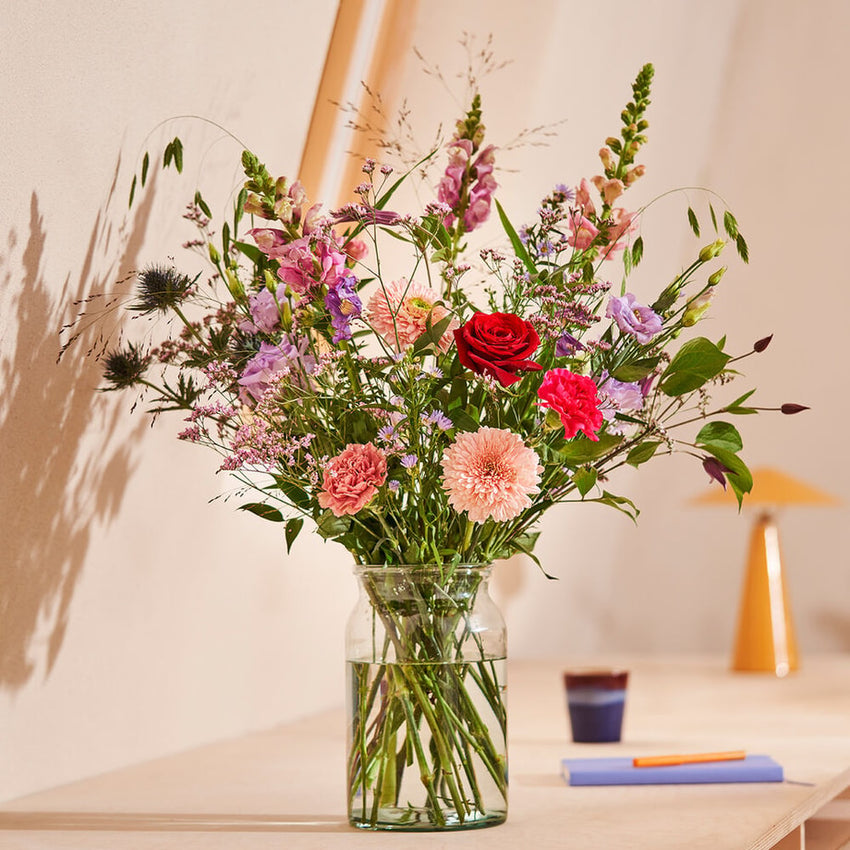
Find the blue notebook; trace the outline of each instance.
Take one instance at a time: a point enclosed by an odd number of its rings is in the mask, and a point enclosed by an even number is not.
[[[783,782],[783,767],[767,755],[747,755],[744,759],[653,767],[634,767],[630,757],[570,758],[562,759],[562,775],[567,783],[574,786],[587,785],[677,784],[756,782]]]

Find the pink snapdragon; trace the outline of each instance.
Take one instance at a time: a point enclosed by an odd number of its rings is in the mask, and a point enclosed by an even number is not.
[[[321,285],[333,286],[339,276],[345,272],[346,264],[346,255],[336,249],[323,239],[300,238],[291,242],[277,250],[275,256],[279,260],[278,277],[296,293],[303,294]]]
[[[565,239],[569,245],[579,250],[586,250],[593,244],[594,240],[599,234],[598,228],[586,217],[575,211],[568,220],[568,225],[572,233]]]
[[[463,215],[464,231],[469,232],[477,228],[489,218],[491,207],[492,197],[498,185],[493,175],[495,156],[495,148],[492,144],[480,150],[473,160],[474,146],[470,139],[456,139],[449,144],[449,162],[438,188],[438,200],[451,208],[452,212],[444,218],[445,227],[451,227],[462,204],[465,183],[469,184],[468,194]]]

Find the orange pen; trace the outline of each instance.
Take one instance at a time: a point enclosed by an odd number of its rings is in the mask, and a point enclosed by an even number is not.
[[[743,750],[721,752],[655,756],[633,758],[633,767],[649,767],[677,765],[720,761],[741,760],[747,756]]]

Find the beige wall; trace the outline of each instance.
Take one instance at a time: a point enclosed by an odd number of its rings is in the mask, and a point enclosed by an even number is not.
[[[237,179],[237,146],[195,123],[179,125],[187,145],[186,176],[160,175],[126,218],[128,179],[145,145],[161,145],[171,127],[146,135],[163,117],[205,115],[230,129],[281,173],[297,169],[337,4],[282,2],[243,12],[224,2],[90,2],[10,5],[0,63],[3,120],[0,127],[0,423],[0,799],[296,716],[342,700],[342,623],[355,594],[346,553],[305,535],[288,558],[277,529],[212,498],[228,491],[211,457],[172,438],[178,423],[162,420],[152,431],[126,398],[96,395],[97,371],[79,349],[56,367],[57,333],[69,302],[175,250],[184,237],[179,215],[204,166],[203,189],[222,210]],[[751,245],[751,265],[731,265],[707,332],[726,330],[735,349],[775,331],[770,351],[745,366],[765,403],[794,400],[814,407],[798,418],[750,417],[740,423],[751,464],[773,464],[847,499],[848,453],[840,436],[848,416],[842,354],[848,305],[840,207],[848,186],[842,163],[850,121],[838,95],[850,76],[841,40],[850,13],[840,0],[800,4],[762,0],[585,4],[538,0],[526,4],[435,0],[419,5],[415,44],[449,75],[465,60],[456,40],[461,32],[493,33],[496,52],[514,63],[481,83],[491,141],[503,147],[523,129],[564,119],[548,146],[500,151],[502,201],[517,222],[533,215],[537,199],[555,182],[573,183],[596,170],[595,151],[616,126],[631,78],[645,60],[657,65],[645,180],[632,197],[641,203],[675,185],[709,185],[729,200]],[[549,585],[529,563],[502,565],[497,581],[517,655],[617,654],[627,649],[729,651],[750,517],[686,505],[707,483],[696,464],[677,457],[611,482],[644,509],[639,526],[603,509],[570,506],[545,521],[539,553],[560,582]],[[801,651],[850,650],[850,593],[846,509],[787,511],[782,526]],[[650,296],[681,265],[690,249],[683,207],[672,200],[656,206],[644,224],[648,253],[633,286]],[[416,106],[414,120],[423,144],[431,143],[434,120],[453,121],[456,103],[411,57],[396,81]],[[495,225],[481,239],[493,245],[500,239]]]

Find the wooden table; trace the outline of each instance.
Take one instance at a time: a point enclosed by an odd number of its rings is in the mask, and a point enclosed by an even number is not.
[[[64,850],[68,848],[250,850],[270,848],[450,848],[598,850],[653,848],[728,850],[850,847],[850,796],[840,798],[850,787],[850,657],[806,657],[801,670],[781,681],[767,674],[729,673],[724,659],[606,659],[626,664],[631,671],[623,743],[590,745],[570,742],[561,681],[564,662],[514,663],[509,672],[510,746],[510,810],[507,824],[486,830],[445,834],[366,833],[348,828],[344,813],[343,711],[326,712],[288,725],[119,770],[0,805],[0,848]],[[567,787],[559,776],[560,759],[567,756],[656,754],[732,749],[771,755],[784,766],[787,782],[725,785],[605,787]]]

